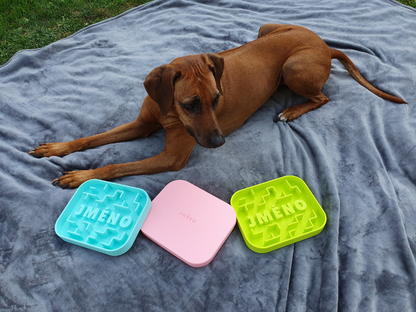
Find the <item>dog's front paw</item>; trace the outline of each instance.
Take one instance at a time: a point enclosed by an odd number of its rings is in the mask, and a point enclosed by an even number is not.
[[[83,183],[91,179],[95,178],[94,170],[80,170],[78,171],[63,172],[63,176],[60,177],[52,181],[52,184],[60,186],[62,188],[77,188]]]
[[[69,146],[68,143],[41,143],[40,146],[29,151],[29,155],[32,155],[36,157],[44,157],[59,156],[61,157],[70,154],[72,151]]]

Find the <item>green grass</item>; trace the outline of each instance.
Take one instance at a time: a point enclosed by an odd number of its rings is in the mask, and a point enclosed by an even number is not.
[[[0,65],[5,63],[18,51],[24,49],[31,49],[45,46],[53,42],[68,36],[81,29],[89,25],[117,15],[136,6],[151,1],[149,0],[0,0]],[[416,0],[398,0],[402,3],[416,8]]]
[[[398,2],[402,3],[402,4],[410,6],[414,8],[416,8],[416,0],[398,0]]]
[[[5,63],[18,51],[24,49],[31,49],[45,46],[53,42],[68,36],[81,29],[87,26],[117,15],[139,5],[151,1],[149,0],[0,0],[0,65]]]

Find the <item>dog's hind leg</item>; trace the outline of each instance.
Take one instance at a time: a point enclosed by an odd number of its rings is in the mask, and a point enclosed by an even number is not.
[[[309,99],[307,102],[289,107],[287,108],[275,118],[275,122],[279,121],[292,121],[303,114],[318,108],[327,103],[329,100],[321,91],[330,74],[331,65],[330,62],[330,58],[326,57],[315,59],[313,57],[315,52],[311,52],[307,53],[299,53],[292,56],[285,62],[282,71],[284,81],[291,91],[297,94],[305,97]]]
[[[306,113],[316,109],[327,103],[329,100],[321,91],[315,96],[310,96],[310,98],[307,102],[290,107],[287,108],[274,119],[274,122],[281,121],[292,121],[297,118]]]

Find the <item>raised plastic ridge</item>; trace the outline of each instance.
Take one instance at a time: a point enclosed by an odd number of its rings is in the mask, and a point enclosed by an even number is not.
[[[248,247],[252,250],[259,253],[266,253],[308,238],[319,234],[323,229],[327,220],[326,214],[304,181],[296,176],[286,176],[237,191],[231,198],[231,205],[236,212],[238,225],[245,241]]]
[[[64,240],[71,243],[100,252],[113,256],[117,256],[122,254],[129,250],[137,236],[143,223],[151,208],[151,202],[147,193],[141,189],[105,181],[93,179],[82,184],[77,190],[58,219],[55,224],[55,233]]]

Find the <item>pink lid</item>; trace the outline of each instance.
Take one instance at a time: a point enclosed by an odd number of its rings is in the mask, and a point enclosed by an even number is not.
[[[186,181],[178,180],[170,183],[154,198],[150,211],[141,229],[146,236],[178,258],[193,267],[201,267],[210,263],[231,232],[236,223],[236,214],[234,210],[230,205]]]

